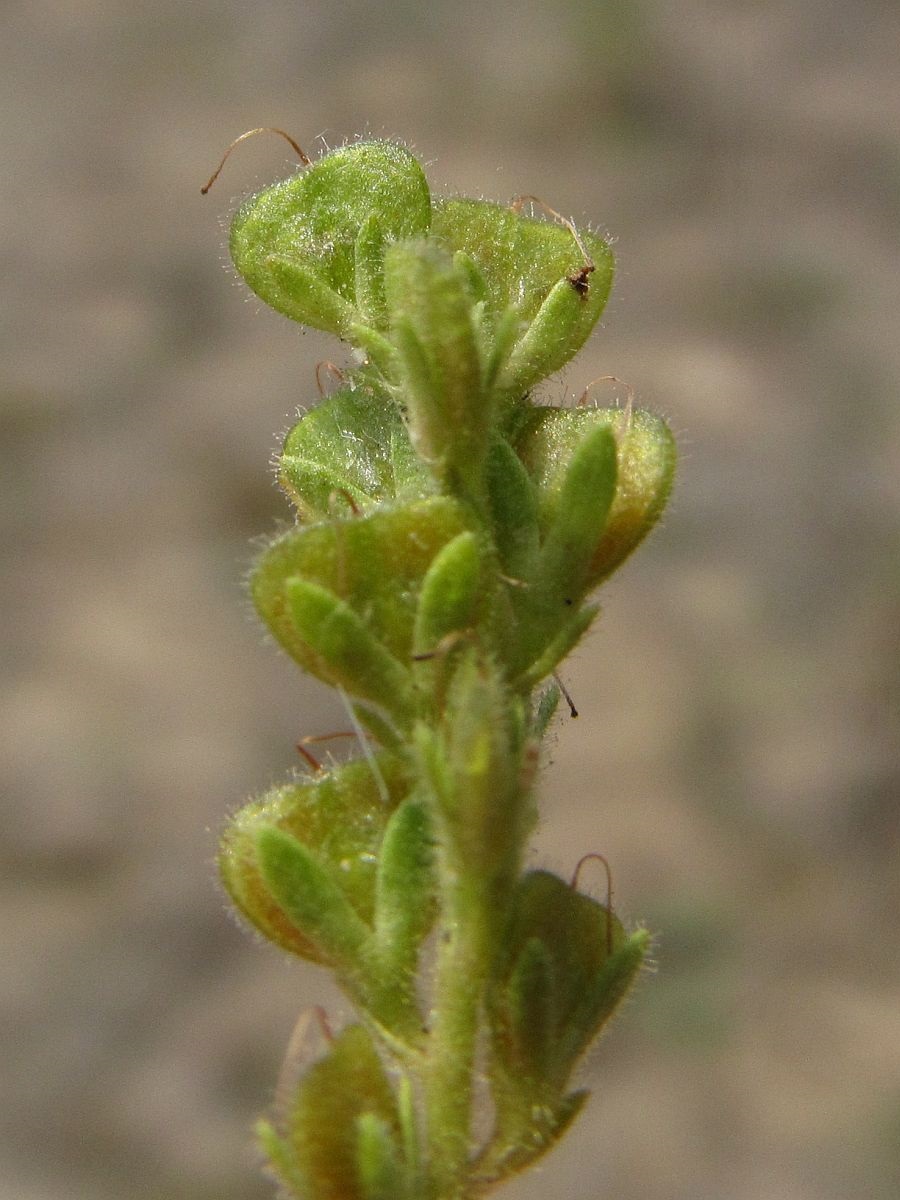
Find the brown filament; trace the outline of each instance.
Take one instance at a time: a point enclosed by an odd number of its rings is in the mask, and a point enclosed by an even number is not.
[[[568,229],[584,259],[584,263],[578,271],[567,277],[574,289],[584,298],[589,291],[588,277],[596,268],[574,223],[535,195],[525,194],[514,197],[508,205],[514,213],[520,213],[526,201],[541,208],[545,213]]]
[[[303,745],[316,744],[333,740],[347,738],[354,738],[358,737],[357,731],[348,730],[346,731],[335,731],[327,733],[315,735],[308,735],[302,739]],[[366,734],[369,739],[372,735]]]
[[[315,1020],[322,1038],[328,1046],[334,1042],[334,1034],[330,1026],[326,1011],[322,1006],[316,1005],[301,1012],[293,1031],[285,1055],[275,1091],[274,1111],[279,1124],[285,1123],[294,1100],[294,1094],[301,1074],[309,1059],[308,1035],[311,1023]]]
[[[322,381],[322,372],[327,371],[337,382],[342,384],[346,378],[345,373],[333,362],[329,360],[320,360],[316,365],[315,371],[316,385],[320,395],[325,396],[325,390]]]
[[[296,744],[296,750],[303,758],[315,773],[319,773],[323,769],[321,761],[316,758],[312,753],[307,750],[304,743],[308,739],[304,739]]]
[[[557,672],[553,672],[553,677],[555,682],[566,702],[570,710],[570,717],[577,720],[579,713],[567,688]]]
[[[573,891],[577,889],[583,865],[589,861],[599,861],[605,869],[607,884],[607,896],[606,947],[608,956],[613,950],[613,909],[612,905],[613,893],[612,876],[608,861],[602,854],[593,852],[583,855],[576,865],[570,884]]]
[[[228,158],[238,144],[256,134],[267,132],[274,133],[285,139],[296,153],[302,165],[309,166],[312,162],[302,149],[292,137],[282,130],[272,127],[260,127],[248,131],[237,137],[226,150],[218,166],[206,184],[201,189],[201,194],[206,195],[218,177]]]
[[[626,392],[626,403],[623,410],[626,431],[630,427],[635,397],[634,388],[613,375],[605,375],[596,378],[588,383],[577,402],[578,407],[586,406],[590,389],[601,383],[623,384]]]
[[[296,745],[297,751],[317,773],[323,769],[323,765],[306,747],[343,738],[358,738],[358,732],[350,730],[347,731],[337,731],[321,734],[304,736]],[[371,736],[366,733],[366,737]]]
[[[329,496],[329,508],[331,508],[335,500],[340,497],[344,499],[351,510],[353,515],[358,517],[361,511],[350,492],[343,488],[334,488]]]
[[[425,662],[444,657],[463,642],[471,640],[472,636],[472,630],[455,630],[445,635],[433,650],[412,655],[412,662]]]

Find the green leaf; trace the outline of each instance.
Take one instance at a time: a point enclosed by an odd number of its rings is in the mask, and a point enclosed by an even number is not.
[[[490,299],[486,280],[472,258],[464,250],[459,250],[452,254],[452,260],[454,264],[466,278],[468,289],[473,300],[477,305],[482,305]]]
[[[402,1072],[399,1077],[397,1088],[397,1098],[401,1140],[408,1184],[407,1190],[410,1200],[416,1200],[423,1192],[422,1175],[422,1156],[414,1091],[409,1072]]]
[[[574,450],[561,485],[559,498],[554,515],[542,543],[537,568],[528,597],[536,607],[549,608],[554,614],[556,625],[566,605],[574,604],[582,598],[588,584],[592,558],[600,541],[615,494],[617,473],[615,440],[609,429],[599,426],[587,434]]]
[[[534,486],[517,454],[505,439],[496,437],[491,446],[487,466],[487,480],[494,538],[504,573],[518,581],[529,579],[533,571],[538,549],[538,513]]]
[[[375,369],[385,381],[394,379],[398,372],[398,355],[394,343],[385,335],[361,322],[357,322],[350,326],[347,338],[364,353],[367,363]]]
[[[406,429],[395,401],[367,375],[356,373],[339,389],[309,411],[287,432],[278,461],[278,481],[297,508],[301,521],[311,522],[352,515],[386,501],[424,498],[431,486],[428,475],[415,460]]]
[[[388,142],[360,142],[331,152],[306,170],[261,192],[242,205],[232,224],[231,251],[236,268],[253,290],[269,305],[303,323],[343,335],[348,330],[351,311],[370,309],[368,316],[377,316],[378,273],[375,222],[385,242],[425,235],[430,225],[430,197],[424,174],[416,159],[402,147]],[[358,282],[362,285],[359,300],[356,294]],[[357,253],[361,258],[357,274]]]
[[[484,381],[485,389],[493,389],[513,352],[518,338],[520,325],[518,314],[514,308],[510,307],[505,310],[497,320],[491,345],[485,347],[483,356],[485,360]]]
[[[579,1058],[613,1015],[632,986],[643,966],[651,946],[651,934],[645,929],[638,929],[601,965],[590,985],[583,993],[580,1004],[570,1015],[559,1055],[562,1060]]]
[[[406,1180],[398,1155],[397,1136],[387,1122],[374,1113],[368,1112],[357,1117],[358,1153],[357,1171],[360,1182],[360,1193],[363,1200],[402,1200],[406,1192]]]
[[[375,910],[375,952],[389,973],[405,982],[412,990],[417,958],[422,941],[432,923],[435,909],[434,840],[431,818],[425,805],[415,800],[408,800],[395,811],[388,824],[379,858]]]
[[[430,566],[423,580],[416,617],[413,647],[417,655],[433,653],[447,635],[472,628],[476,624],[479,610],[484,600],[483,558],[479,538],[475,533],[467,531],[460,534],[441,549]]]
[[[352,973],[357,970],[370,933],[328,871],[292,836],[275,827],[263,828],[257,834],[256,843],[261,875],[274,900],[301,934],[317,947],[322,960]]]
[[[522,949],[507,985],[506,995],[507,1053],[529,1077],[541,1080],[551,1070],[552,1040],[556,1034],[555,991],[554,966],[549,948],[539,936],[528,939]],[[504,1032],[500,1023],[493,1033],[496,1038],[504,1037]]]
[[[574,611],[570,617],[563,622],[555,633],[550,630],[546,639],[542,630],[529,630],[531,639],[518,647],[518,661],[525,663],[515,681],[518,686],[529,691],[552,673],[574,648],[588,630],[600,611],[598,605],[586,605]]]
[[[385,248],[385,239],[379,214],[371,213],[361,225],[355,244],[355,290],[357,306],[366,325],[384,329],[386,323],[386,312],[384,290],[383,263]]]
[[[318,676],[378,704],[404,723],[411,717],[414,703],[411,672],[374,636],[365,622],[357,613],[331,591],[296,577],[286,581],[285,590],[292,620],[301,640],[319,660]]]
[[[616,439],[617,453],[616,490],[602,534],[593,553],[588,574],[588,587],[593,588],[613,572],[650,531],[664,509],[672,487],[676,458],[676,447],[671,433],[662,418],[641,410],[540,407],[531,411],[516,439],[516,448],[536,487],[542,528],[545,532],[557,519],[569,466],[583,440],[598,428],[607,428]]]
[[[531,733],[534,738],[539,741],[546,735],[558,707],[562,692],[559,686],[554,682],[544,689],[539,696]]]
[[[608,290],[592,292],[590,301],[567,276],[555,284],[533,320],[514,347],[500,376],[499,385],[504,391],[514,397],[520,396],[540,381],[562,368],[583,345],[593,328],[607,299]]]

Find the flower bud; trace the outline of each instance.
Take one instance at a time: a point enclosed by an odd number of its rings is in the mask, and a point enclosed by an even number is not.
[[[424,787],[433,794],[447,844],[453,845],[458,869],[489,890],[503,889],[518,866],[523,840],[533,824],[534,814],[530,793],[526,784],[524,718],[511,693],[501,668],[474,648],[461,653],[452,671],[439,724],[433,731],[421,721],[415,728],[417,770]]]

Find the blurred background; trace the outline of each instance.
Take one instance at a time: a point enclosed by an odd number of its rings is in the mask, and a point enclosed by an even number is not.
[[[296,739],[346,726],[332,694],[301,677],[253,625],[242,586],[254,539],[290,516],[267,467],[278,433],[315,394],[314,364],[341,349],[250,302],[227,265],[225,228],[236,199],[295,168],[282,142],[261,136],[241,147],[206,200],[198,191],[232,137],[257,124],[286,127],[311,154],[361,134],[401,137],[426,160],[433,188],[503,200],[523,191],[615,235],[620,275],[602,330],[542,399],[566,404],[596,375],[615,374],[674,426],[683,459],[667,520],[607,591],[603,621],[564,672],[582,717],[561,722],[542,785],[542,823],[533,862],[567,873],[588,849],[611,859],[620,914],[658,929],[657,966],[582,1072],[596,1096],[575,1130],[539,1171],[507,1186],[509,1199],[616,1197],[620,1200],[893,1200],[900,1192],[899,917],[900,524],[900,270],[900,10],[894,1],[570,0],[420,2],[8,0],[0,7],[0,241],[7,298],[0,319],[3,639],[0,1014],[0,1197],[4,1200],[261,1200],[273,1190],[259,1175],[249,1125],[268,1102],[296,1013],[312,1001],[345,1012],[326,977],[247,937],[229,918],[214,875],[215,841],[228,811],[297,766]]]

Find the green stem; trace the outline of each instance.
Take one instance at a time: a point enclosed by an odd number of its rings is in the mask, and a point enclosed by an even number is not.
[[[481,881],[450,865],[446,855],[441,867],[442,912],[439,930],[439,946],[434,987],[435,1004],[430,1035],[431,1046],[426,1081],[426,1103],[430,1168],[434,1200],[464,1200],[468,1194],[468,1165],[471,1143],[473,1073],[479,1014],[487,966],[491,959],[490,911]]]

